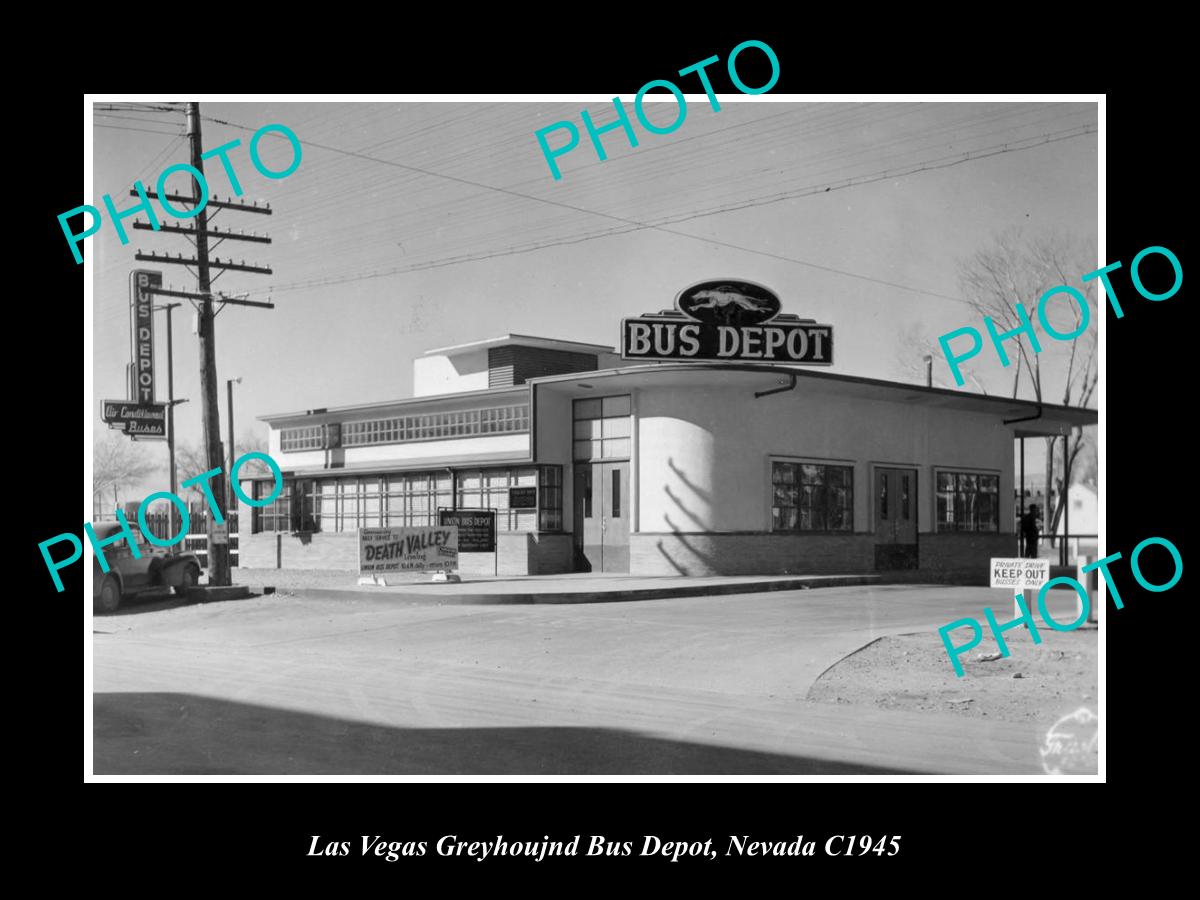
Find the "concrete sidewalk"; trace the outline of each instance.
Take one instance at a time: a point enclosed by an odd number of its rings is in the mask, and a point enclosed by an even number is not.
[[[248,585],[257,591],[268,585],[279,591],[307,598],[383,598],[418,603],[480,605],[497,604],[552,604],[614,602],[753,593],[880,584],[882,579],[876,575],[767,576],[639,576],[587,573],[538,576],[468,576],[458,583],[432,583],[429,576],[395,576],[398,583],[383,585],[358,585],[358,574],[343,571],[246,569],[233,569],[235,583]]]

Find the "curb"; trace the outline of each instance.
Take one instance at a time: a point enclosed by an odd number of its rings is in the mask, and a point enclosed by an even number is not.
[[[189,602],[198,603],[214,602],[243,599],[249,599],[252,595],[252,588],[247,585],[233,585],[229,586],[193,586],[187,591],[186,598]]]
[[[620,602],[756,593],[884,583],[878,575],[838,576],[729,584],[703,585],[587,592],[577,591],[510,593],[465,593],[427,592],[419,593],[388,590],[365,590],[354,588],[277,589],[277,593],[287,593],[299,598],[352,599],[385,599],[406,602],[454,605],[518,605]]]

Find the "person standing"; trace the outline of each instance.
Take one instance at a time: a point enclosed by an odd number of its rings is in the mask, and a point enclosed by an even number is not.
[[[1036,558],[1038,554],[1038,543],[1040,535],[1038,526],[1039,508],[1036,504],[1031,504],[1021,519],[1021,533],[1023,544],[1022,558]]]

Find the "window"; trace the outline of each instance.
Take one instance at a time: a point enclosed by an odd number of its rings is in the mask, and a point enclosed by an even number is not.
[[[511,468],[468,470],[458,472],[458,508],[495,508],[497,512],[497,530],[502,531],[562,531],[562,467],[554,465]],[[511,508],[510,503],[510,489],[535,487],[537,495],[536,505],[526,508]]]
[[[853,466],[772,461],[772,530],[780,531],[853,531]]]
[[[948,471],[937,471],[936,476],[936,515],[938,531],[998,531],[998,475]]]
[[[538,472],[536,467],[527,467],[460,471],[458,475],[458,508],[495,508],[497,512],[497,531],[534,531],[538,530],[539,508],[510,509],[508,490],[512,487],[536,487],[538,483]]]
[[[538,501],[539,521],[539,531],[562,531],[562,466],[554,465],[541,466],[539,473]]]
[[[631,401],[629,395],[617,396],[574,401],[574,460],[628,458],[631,454]]]
[[[446,469],[437,471],[315,479],[303,482],[305,489],[302,499],[296,482],[289,481],[280,497],[268,507],[253,509],[254,531],[291,531],[298,527],[291,517],[294,496],[297,511],[306,510],[313,530],[329,533],[353,531],[361,527],[437,525],[439,508],[453,508],[452,474]],[[562,466],[547,466],[459,471],[458,475],[458,508],[497,508],[497,530],[520,531],[562,531]],[[510,509],[509,489],[519,487],[537,491],[537,505],[527,508]],[[256,499],[269,495],[273,482],[255,482]]]
[[[282,429],[280,435],[280,446],[281,452],[291,452],[304,450],[323,449],[324,445],[324,426],[318,425]]]
[[[252,509],[252,533],[273,532],[287,532],[291,530],[290,519],[291,506],[290,501],[291,485],[286,485],[275,501],[264,507],[257,507]],[[255,481],[253,496],[255,500],[263,500],[270,496],[275,486],[274,481]]]
[[[529,430],[529,404],[520,404],[511,406],[406,416],[350,422],[342,425],[342,441],[344,446],[360,446],[465,437],[477,435],[525,432]]]

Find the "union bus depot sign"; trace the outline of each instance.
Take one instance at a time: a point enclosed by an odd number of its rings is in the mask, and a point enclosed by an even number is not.
[[[732,280],[717,280],[698,283],[683,290],[676,298],[674,310],[622,320],[621,354],[623,359],[730,361],[770,361],[792,364],[831,365],[833,360],[832,326],[782,313],[779,297],[765,287],[751,282]]]

